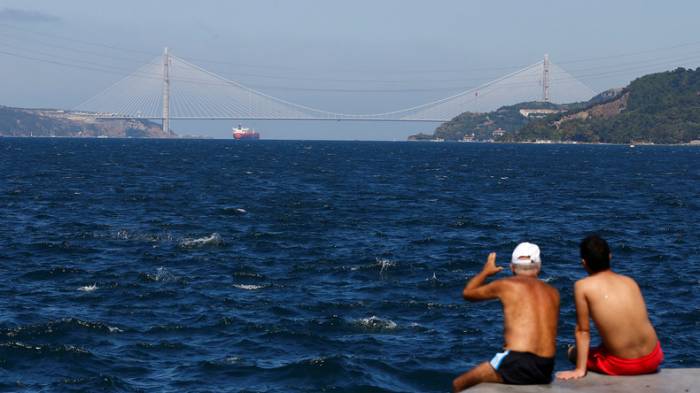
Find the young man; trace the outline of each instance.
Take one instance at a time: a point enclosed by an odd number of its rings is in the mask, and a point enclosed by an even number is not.
[[[635,281],[628,277],[614,273],[610,268],[611,253],[606,241],[595,234],[584,238],[580,245],[580,252],[583,266],[590,276],[576,282],[574,292],[577,316],[576,336],[576,348],[570,349],[570,359],[576,362],[576,369],[558,373],[557,377],[561,379],[576,379],[585,376],[588,370],[611,375],[636,375],[656,372],[663,359],[663,354],[654,328],[649,320],[645,303],[640,289]],[[602,340],[602,345],[590,349],[589,315],[594,321]]]
[[[499,299],[503,305],[504,319],[504,352],[496,354],[491,361],[482,363],[453,380],[453,390],[457,392],[482,382],[514,384],[546,384],[551,382],[556,348],[555,344],[559,310],[559,294],[557,290],[537,278],[541,268],[540,251],[537,245],[529,243],[520,243],[513,252],[511,262],[513,277],[497,280],[485,285],[485,279],[504,269],[495,265],[496,253],[490,253],[481,272],[469,280],[463,291],[463,297],[471,302],[492,299]]]

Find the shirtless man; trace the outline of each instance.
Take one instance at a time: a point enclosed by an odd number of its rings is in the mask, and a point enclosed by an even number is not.
[[[595,234],[584,239],[579,246],[583,265],[589,276],[576,282],[574,290],[577,318],[575,335],[577,347],[570,349],[570,359],[576,363],[576,369],[557,373],[558,379],[576,379],[585,376],[588,370],[611,375],[636,375],[656,372],[663,359],[663,354],[654,328],[649,320],[645,303],[639,287],[633,279],[613,272],[610,268],[611,253],[607,242]],[[593,319],[602,340],[602,345],[590,349],[589,316]]]
[[[482,382],[513,384],[546,384],[551,382],[556,348],[555,344],[559,310],[559,294],[556,289],[538,279],[541,265],[539,246],[529,243],[520,243],[513,252],[511,262],[513,277],[497,280],[485,285],[486,278],[502,271],[503,267],[496,267],[496,253],[490,253],[481,272],[469,280],[463,291],[463,296],[466,300],[475,301],[498,299],[502,302],[504,317],[504,352],[496,354],[491,361],[482,363],[453,380],[453,391],[458,392]]]

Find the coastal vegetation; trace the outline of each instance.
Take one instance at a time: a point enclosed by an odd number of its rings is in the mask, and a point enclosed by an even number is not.
[[[492,112],[478,114],[466,112],[439,126],[435,131],[432,139],[459,140],[472,133],[475,140],[493,140],[507,142],[531,142],[544,140],[562,142],[613,143],[660,143],[665,144],[688,143],[700,139],[700,68],[695,70],[679,68],[673,71],[651,74],[638,78],[624,88],[608,90],[587,102],[559,105],[540,102],[523,103],[504,107]],[[551,108],[559,111],[542,117],[528,117],[523,115],[519,109]],[[496,129],[503,131],[494,136]]]
[[[480,113],[466,112],[461,114],[452,120],[441,125],[434,131],[434,138],[438,138],[446,140],[461,140],[466,136],[473,136],[475,140],[487,140],[493,138],[493,133],[497,130],[517,130],[525,126],[528,122],[528,118],[523,116],[519,111],[524,108],[539,109],[560,109],[560,106],[555,104],[542,102],[528,102],[514,105],[501,107],[495,111],[486,113]]]
[[[580,110],[560,114],[533,122],[505,137],[504,140],[527,141],[542,139],[565,141],[616,143],[685,143],[700,139],[700,68],[696,70],[679,68],[673,71],[647,75],[633,81],[613,98],[607,102],[591,105]]]

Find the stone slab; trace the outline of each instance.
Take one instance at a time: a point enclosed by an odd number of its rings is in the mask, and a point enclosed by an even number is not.
[[[481,384],[464,391],[468,393],[507,393],[511,392],[526,393],[572,393],[576,392],[595,393],[700,393],[700,368],[690,368],[686,369],[662,369],[659,373],[646,375],[613,377],[590,372],[583,379],[566,381],[556,380],[550,385],[534,385],[522,386],[495,384]]]

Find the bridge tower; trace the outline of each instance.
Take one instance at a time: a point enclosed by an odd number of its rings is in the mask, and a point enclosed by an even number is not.
[[[543,67],[543,102],[549,102],[550,98],[549,90],[550,88],[550,72],[549,68],[550,68],[549,58],[548,54],[544,54]]]
[[[170,94],[170,79],[169,75],[170,61],[169,50],[167,47],[164,49],[163,60],[163,77],[162,100],[162,128],[165,133],[170,134],[170,128],[169,124],[170,118],[169,104]]]

